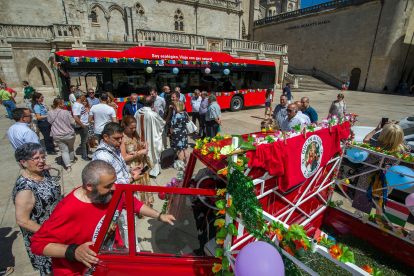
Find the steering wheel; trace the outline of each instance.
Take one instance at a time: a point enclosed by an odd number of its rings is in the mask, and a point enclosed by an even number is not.
[[[197,196],[203,204],[212,209],[218,210],[222,210],[221,209],[215,206],[213,206],[207,203],[202,197],[203,196],[198,195]],[[202,181],[207,180],[205,179],[213,178],[213,176],[208,176],[210,175],[206,176],[205,176],[200,179],[197,183],[196,188],[199,189],[199,187]]]

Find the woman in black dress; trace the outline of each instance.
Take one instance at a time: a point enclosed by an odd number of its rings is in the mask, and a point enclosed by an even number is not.
[[[174,110],[176,113],[171,123],[171,128],[170,130],[173,138],[175,151],[177,152],[178,158],[179,160],[184,161],[185,157],[185,164],[187,164],[189,160],[188,143],[188,139],[187,135],[186,125],[189,121],[187,113],[184,110],[185,106],[183,102],[177,100],[174,104]]]
[[[31,244],[30,240],[39,229],[44,222],[48,219],[55,208],[62,198],[60,185],[55,183],[54,179],[45,168],[46,162],[44,150],[40,144],[32,143],[26,143],[17,148],[15,152],[16,161],[19,162],[24,170],[17,180],[13,192],[13,201],[15,205],[16,221],[20,227],[25,245],[34,270],[39,270],[41,276],[52,275],[52,266],[50,257],[33,255],[30,248]]]

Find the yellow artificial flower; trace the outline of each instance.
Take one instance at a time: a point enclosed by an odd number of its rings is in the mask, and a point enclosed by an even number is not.
[[[208,143],[208,141],[206,137],[205,137],[203,141],[204,144]]]
[[[229,135],[225,135],[224,138],[227,139],[231,137]]]
[[[201,152],[203,155],[207,155],[208,153],[208,151],[204,149],[202,149]]]
[[[217,140],[214,138],[210,141],[215,142]]]
[[[220,137],[221,136],[218,132],[216,135],[216,137]]]
[[[220,152],[220,147],[214,147],[214,153],[216,154]]]
[[[199,146],[197,143],[195,147],[196,150],[201,148]]]
[[[269,131],[273,131],[273,128],[271,127],[269,127]]]
[[[197,142],[199,142],[201,141],[201,138],[199,139],[194,140]]]

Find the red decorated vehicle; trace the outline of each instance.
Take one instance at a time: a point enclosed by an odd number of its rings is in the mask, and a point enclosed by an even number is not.
[[[93,248],[98,253],[99,263],[83,275],[215,275],[247,275],[237,270],[237,259],[247,244],[262,240],[276,247],[283,259],[285,275],[297,275],[298,271],[314,275],[327,275],[322,272],[317,273],[312,269],[319,269],[304,263],[303,252],[319,255],[332,262],[337,275],[370,275],[384,269],[384,262],[372,267],[362,264],[352,252],[357,249],[346,246],[320,230],[329,225],[338,236],[352,234],[354,239],[365,241],[379,249],[400,269],[414,266],[414,242],[410,230],[395,224],[387,214],[381,222],[368,218],[373,205],[365,215],[358,206],[354,215],[352,207],[343,208],[343,202],[334,199],[340,197],[355,202],[360,199],[343,190],[362,190],[348,183],[347,177],[338,175],[344,153],[349,147],[390,158],[397,158],[384,151],[374,151],[366,145],[358,145],[349,141],[352,116],[348,116],[341,121],[325,121],[318,127],[310,126],[291,132],[280,132],[271,130],[232,137],[222,136],[198,141],[182,179],[174,180],[165,187],[118,185]],[[154,219],[139,218],[133,214],[133,196],[140,197],[144,192],[154,194],[153,208],[172,215],[177,219],[174,226],[162,223]],[[117,239],[118,223],[117,204],[123,194],[127,197],[128,242]],[[392,203],[410,211],[413,207],[388,199]],[[257,275],[274,275],[260,272],[261,265],[257,264]],[[412,158],[398,161],[412,163]],[[341,193],[333,192],[336,186]],[[375,169],[390,170],[379,166]],[[264,260],[267,256],[258,256]],[[351,154],[348,159],[354,160]],[[343,269],[347,274],[341,274]]]
[[[167,84],[173,91],[175,87],[180,87],[181,91],[186,97],[186,108],[189,113],[192,109],[190,101],[195,89],[212,93],[216,93],[219,105],[224,109],[229,108],[233,111],[238,111],[244,106],[264,105],[266,90],[274,88],[276,71],[274,62],[258,60],[238,59],[224,53],[166,48],[146,47],[136,47],[123,51],[75,50],[56,52],[56,66],[59,70],[62,91],[66,100],[69,95],[68,89],[70,85],[79,85],[84,89],[96,87],[98,94],[104,91],[113,93],[117,99],[118,109],[118,117],[122,117],[122,107],[129,99],[132,92],[142,96],[149,95],[149,89],[154,87],[159,94]]]

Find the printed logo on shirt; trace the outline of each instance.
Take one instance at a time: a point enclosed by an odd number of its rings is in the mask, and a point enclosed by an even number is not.
[[[305,178],[309,178],[316,173],[320,165],[323,153],[322,141],[320,137],[316,135],[311,135],[305,142],[302,149],[301,156],[301,169],[303,174]]]
[[[98,223],[93,234],[92,241],[93,242],[97,241],[96,240],[102,225],[105,218],[105,214]],[[114,215],[113,220],[115,219],[115,222],[119,216],[119,212],[120,211],[116,210]]]

